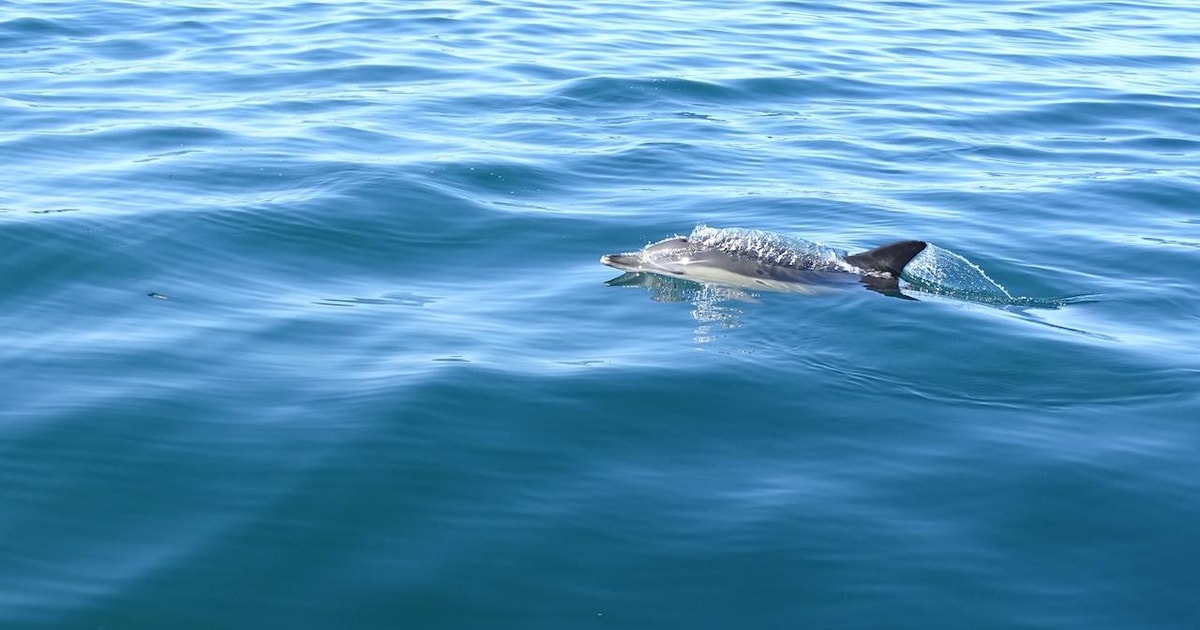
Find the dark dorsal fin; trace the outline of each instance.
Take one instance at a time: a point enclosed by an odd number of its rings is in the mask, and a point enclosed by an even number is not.
[[[903,269],[912,259],[926,248],[927,242],[910,240],[892,243],[861,253],[847,256],[846,261],[854,266],[867,271],[884,272],[896,277],[900,276]]]

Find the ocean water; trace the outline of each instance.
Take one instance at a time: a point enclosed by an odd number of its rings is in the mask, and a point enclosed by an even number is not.
[[[712,2],[232,2],[144,3],[0,0],[0,628],[1198,628],[1200,617],[1200,17],[1193,2],[1023,1]],[[907,238],[933,245],[905,273],[909,301],[853,287],[821,296],[734,292],[694,283],[605,285],[618,274],[598,260],[700,226],[767,231],[852,252]]]

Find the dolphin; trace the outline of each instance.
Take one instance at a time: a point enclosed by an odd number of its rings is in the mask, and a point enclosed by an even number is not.
[[[600,263],[631,274],[652,274],[738,288],[813,294],[824,292],[839,285],[856,282],[871,290],[888,295],[912,299],[900,292],[899,279],[906,265],[927,247],[927,242],[915,240],[898,241],[856,254],[847,255],[830,248],[768,232],[736,229],[718,229],[698,226],[691,236],[674,236],[651,244],[637,252],[603,255]],[[639,284],[623,276],[608,282],[617,285]]]

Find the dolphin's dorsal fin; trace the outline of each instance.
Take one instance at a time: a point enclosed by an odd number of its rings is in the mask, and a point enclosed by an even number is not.
[[[898,278],[905,266],[917,255],[928,246],[924,241],[909,240],[889,244],[861,253],[847,256],[845,260],[852,265],[864,270],[887,273]]]

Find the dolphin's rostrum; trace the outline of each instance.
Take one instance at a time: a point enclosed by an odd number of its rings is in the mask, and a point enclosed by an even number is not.
[[[632,274],[646,273],[751,289],[811,293],[817,293],[834,285],[856,281],[875,291],[901,297],[898,281],[906,265],[928,246],[925,242],[913,240],[899,241],[857,254],[847,255],[822,245],[767,232],[738,229],[718,229],[699,226],[688,236],[674,236],[652,244],[637,252],[602,256],[601,263]]]

